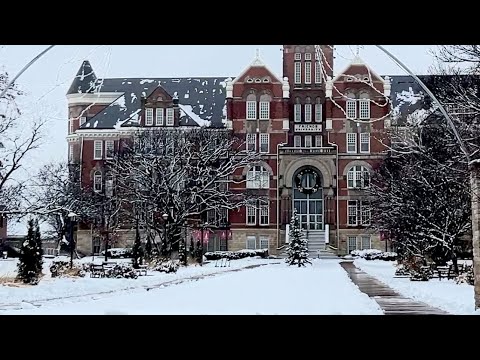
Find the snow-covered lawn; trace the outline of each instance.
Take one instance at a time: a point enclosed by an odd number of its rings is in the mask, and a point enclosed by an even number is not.
[[[376,260],[370,260],[358,259],[353,262],[358,268],[375,277],[401,294],[405,296],[444,310],[452,314],[466,315],[475,313],[474,304],[474,293],[473,286],[466,284],[456,284],[455,280],[451,280],[434,278],[427,282],[415,281],[411,281],[407,278],[394,278],[396,268],[395,266],[396,262]]]
[[[194,267],[179,270],[177,274],[155,274],[156,279],[145,277],[136,280],[100,279],[54,279],[43,281],[36,287],[21,289],[0,287],[0,298],[10,300],[12,296],[18,302],[25,298],[33,299],[48,295],[49,297],[70,295],[72,292],[85,293],[129,286],[136,287],[127,292],[105,293],[82,298],[80,302],[73,299],[65,299],[38,303],[39,307],[31,304],[20,310],[6,309],[0,313],[7,314],[103,314],[114,313],[137,314],[383,314],[377,303],[361,292],[350,280],[346,272],[342,269],[337,260],[313,260],[314,265],[305,268],[289,267],[281,260],[263,260],[250,258],[231,262],[232,268],[214,268],[214,262],[206,265],[202,268]],[[269,264],[257,268],[219,274],[194,281],[179,282],[170,286],[152,288],[148,291],[142,286],[146,283],[155,284],[177,278],[196,275],[200,272],[209,273],[255,264]]]

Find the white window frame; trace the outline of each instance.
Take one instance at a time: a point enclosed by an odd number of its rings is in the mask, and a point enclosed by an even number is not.
[[[264,166],[260,165],[255,165],[250,168],[247,173],[247,180],[246,189],[270,189],[270,174]]]
[[[295,53],[294,58],[295,61],[301,61],[301,53]]]
[[[360,99],[359,102],[359,118],[363,120],[369,120],[371,116],[371,111],[370,100],[368,99]]]
[[[246,119],[249,120],[256,120],[257,118],[257,102],[255,101],[247,101],[246,104]]]
[[[299,148],[303,147],[302,146],[302,140],[300,135],[295,135],[294,138],[294,147]]]
[[[74,146],[73,144],[69,144],[69,152],[68,159],[70,163],[73,162],[74,154]]]
[[[259,119],[262,120],[269,120],[270,118],[270,102],[268,101],[260,101],[259,106],[260,115]]]
[[[79,122],[80,120],[79,125],[80,128],[83,124],[85,124],[87,120],[87,117],[83,116],[81,116]]]
[[[312,147],[312,136],[310,135],[305,135],[304,138],[304,146],[305,148],[309,148]]]
[[[302,109],[302,105],[300,104],[294,104],[294,122],[301,122]]]
[[[73,134],[74,130],[73,131],[74,125],[73,127],[74,123],[73,125],[73,119],[70,119],[69,122],[69,134]]]
[[[300,61],[296,61],[294,64],[294,83],[297,85],[302,83],[301,79],[302,75],[302,65]]]
[[[311,123],[312,121],[312,104],[308,104],[310,103],[306,104],[305,103],[304,112],[305,110],[305,114],[304,116],[305,122]]]
[[[323,118],[323,105],[321,104],[315,104],[315,122],[322,122]]]
[[[315,62],[315,84],[321,84],[322,82],[322,71],[321,64],[318,60],[316,61]]]
[[[360,250],[367,250],[371,249],[371,236],[367,235],[363,235],[359,237],[360,239]],[[363,241],[367,240],[368,242],[368,243],[367,247],[364,246],[365,242]]]
[[[347,225],[350,226],[358,226],[358,204],[357,200],[347,200]],[[351,221],[351,220],[355,219],[355,222]]]
[[[153,108],[146,108],[145,111],[145,126],[153,126],[153,121],[154,123],[153,116]]]
[[[251,226],[255,226],[257,223],[257,210],[254,204],[250,204],[246,205],[246,225]]]
[[[105,143],[105,159],[113,159],[114,157],[115,145],[114,140],[106,140]],[[109,155],[109,148],[111,148],[111,152]]]
[[[103,177],[101,171],[98,170],[94,172],[93,179],[94,187],[94,191],[98,193],[102,191],[103,187],[102,181],[103,183]]]
[[[113,188],[114,184],[113,176],[112,175],[108,175],[106,176],[105,185],[105,196],[107,197],[111,197],[113,196],[114,186]]]
[[[316,135],[315,138],[315,147],[320,148],[323,146],[323,137],[320,135]]]
[[[164,120],[165,114],[164,108],[156,108],[156,126],[163,126],[164,124]]]
[[[360,204],[361,220],[361,224],[364,225],[370,225],[371,223],[371,213],[370,202],[368,201],[361,201]]]
[[[304,59],[307,61],[311,61],[312,57],[311,55],[313,54],[310,53],[305,53],[304,55]]]
[[[247,236],[246,239],[246,249],[249,250],[256,250],[256,236]],[[253,247],[251,246],[253,243]]]
[[[174,109],[172,108],[167,108],[166,111],[166,126],[174,126]]]
[[[270,223],[270,218],[269,216],[270,210],[268,202],[267,204],[261,203],[259,207],[259,225],[264,226],[268,226]]]
[[[259,236],[259,249],[269,249],[269,236]]]
[[[349,98],[346,102],[346,108],[347,118],[350,119],[357,119],[357,104],[356,100],[350,99]]]
[[[256,152],[257,150],[257,148],[256,133],[247,133],[246,136],[246,147],[247,151],[251,151]]]
[[[269,153],[270,147],[270,134],[268,133],[261,133],[259,139],[260,140],[259,143],[260,153]]]
[[[355,236],[347,236],[347,248],[348,254],[351,254],[352,251],[357,250],[357,237]],[[352,242],[355,246],[355,248],[353,249],[351,248]]]
[[[357,153],[357,134],[355,133],[347,133],[346,136],[347,153]]]
[[[102,160],[103,158],[103,140],[94,140],[94,160]]]
[[[312,68],[311,64],[313,64],[309,61],[308,61],[304,63],[305,67],[305,74],[304,83],[307,84],[311,84],[312,82]]]
[[[370,153],[370,133],[360,133],[360,153]]]
[[[365,189],[369,187],[370,181],[370,173],[366,167],[361,165],[357,165],[350,168],[347,173],[347,189]]]

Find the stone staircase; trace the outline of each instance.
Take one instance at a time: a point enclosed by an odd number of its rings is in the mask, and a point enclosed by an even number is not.
[[[333,250],[330,249],[326,243],[326,236],[324,230],[311,230],[307,231],[303,231],[304,237],[306,237],[308,241],[309,258],[315,259],[313,258],[327,259],[338,259],[338,257]],[[286,258],[286,246],[279,255],[282,258]]]

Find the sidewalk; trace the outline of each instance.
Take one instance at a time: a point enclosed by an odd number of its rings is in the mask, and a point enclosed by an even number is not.
[[[386,315],[449,315],[447,312],[430,306],[424,303],[407,298],[397,293],[391,288],[359,269],[351,262],[341,262],[340,264],[348,274],[354,284],[358,286],[361,291],[366,294],[378,303]]]

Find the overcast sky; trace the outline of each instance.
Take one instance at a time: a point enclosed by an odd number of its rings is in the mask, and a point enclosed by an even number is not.
[[[28,93],[19,101],[24,114],[23,121],[27,122],[32,118],[40,117],[48,121],[48,128],[44,130],[47,138],[40,152],[35,155],[29,172],[33,174],[44,162],[52,160],[65,160],[67,155],[67,146],[65,138],[67,129],[67,104],[65,95],[75,75],[83,60],[88,59],[92,65],[97,77],[138,77],[142,78],[167,77],[236,76],[252,61],[258,48],[263,59],[273,71],[282,77],[282,45],[175,45],[91,45],[58,45],[43,57],[18,79],[18,86]],[[13,77],[35,56],[48,45],[7,45],[0,48],[0,64]],[[431,45],[415,46],[401,45],[389,46],[384,46],[418,74],[426,74],[433,61],[430,51],[436,47]],[[359,48],[359,55],[380,75],[390,75],[405,74],[386,55],[372,45],[367,45]],[[358,46],[336,46],[334,71],[341,71],[354,56]]]

